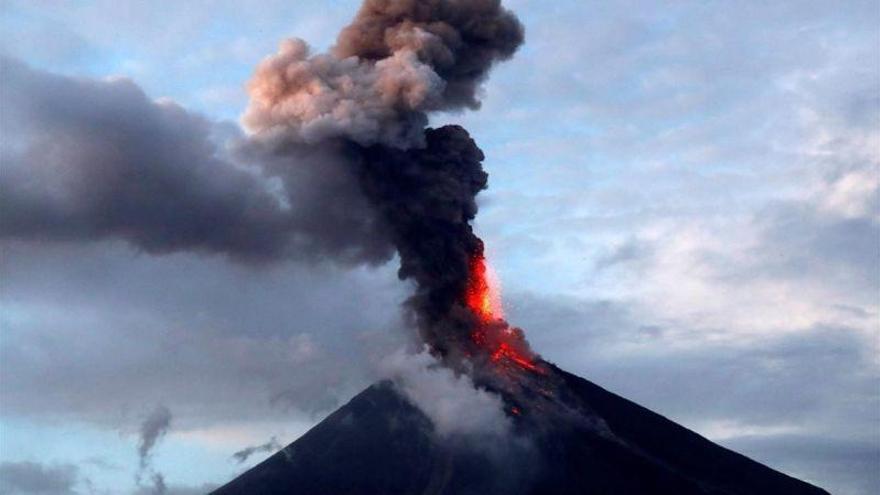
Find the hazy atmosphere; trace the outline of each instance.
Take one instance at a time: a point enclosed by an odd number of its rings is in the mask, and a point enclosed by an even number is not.
[[[484,151],[489,187],[479,195],[475,225],[503,296],[504,317],[526,331],[532,349],[543,358],[689,427],[708,438],[837,495],[870,495],[880,491],[880,7],[876,1],[682,2],[504,1],[525,26],[525,43],[481,85],[466,80],[456,98],[431,103],[430,124],[463,124]],[[399,308],[415,289],[396,275],[399,260],[387,241],[366,235],[374,221],[342,174],[310,175],[308,166],[276,181],[256,179],[247,167],[279,159],[258,145],[242,146],[243,137],[272,128],[276,117],[249,98],[247,83],[274,68],[265,57],[297,58],[300,37],[316,52],[327,51],[357,11],[360,1],[104,1],[59,2],[0,0],[0,494],[199,494],[218,486],[291,442],[366,386],[427,356],[402,354],[415,346],[413,324]],[[370,124],[386,117],[380,112],[365,117],[364,131],[350,136],[328,121],[302,131],[318,141],[339,136],[364,144],[411,139]],[[439,430],[474,428],[429,414]],[[476,412],[491,399],[475,393],[463,407]],[[293,203],[276,206],[283,187],[296,189]]]

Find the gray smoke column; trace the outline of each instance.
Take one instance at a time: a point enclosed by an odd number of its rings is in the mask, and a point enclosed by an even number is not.
[[[470,225],[477,212],[476,195],[487,186],[487,176],[482,167],[483,153],[461,126],[427,129],[428,112],[479,108],[479,87],[497,62],[510,58],[523,41],[523,25],[497,0],[366,0],[353,22],[343,29],[330,53],[313,54],[303,40],[285,40],[276,54],[262,61],[249,85],[251,104],[242,119],[255,141],[266,143],[277,155],[289,157],[287,167],[294,168],[303,149],[318,147],[335,149],[335,160],[357,179],[360,189],[376,216],[375,235],[387,238],[400,256],[399,278],[415,280],[416,291],[406,304],[424,341],[447,362],[488,356],[497,358],[505,353],[529,363],[532,357],[521,331],[511,328],[504,321],[484,321],[465,301],[475,262],[483,263],[483,244]],[[283,178],[287,172],[282,165],[275,170]]]
[[[156,444],[169,430],[172,418],[170,410],[164,406],[159,406],[149,414],[141,424],[138,451],[141,468],[146,467],[149,461],[149,455]]]
[[[147,471],[151,469],[151,453],[158,441],[166,435],[170,428],[172,419],[172,414],[168,408],[160,405],[149,414],[141,424],[139,434],[138,454],[139,458],[139,468],[135,478],[138,485],[140,485],[142,477]],[[163,475],[159,472],[153,470],[151,474],[151,479],[153,482],[153,494],[160,495],[166,493],[167,489]]]

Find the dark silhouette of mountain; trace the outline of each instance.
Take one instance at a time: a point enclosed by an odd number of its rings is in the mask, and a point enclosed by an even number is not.
[[[371,386],[290,445],[213,493],[217,495],[482,495],[565,495],[569,494],[618,495],[829,495],[826,491],[783,474],[714,443],[664,417],[542,361],[543,372],[519,372],[514,378],[484,386],[501,394],[514,426],[508,437],[436,437],[430,420],[387,381]]]

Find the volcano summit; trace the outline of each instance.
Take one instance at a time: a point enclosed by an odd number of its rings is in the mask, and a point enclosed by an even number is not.
[[[542,495],[546,494],[639,495],[829,495],[823,490],[785,475],[720,446],[663,417],[541,360],[536,364],[542,372],[518,372],[515,380],[505,380],[509,390],[500,392],[513,427],[508,437],[440,437],[429,419],[388,381],[372,385],[299,439],[216,491],[213,495],[315,495],[322,494],[345,495]]]

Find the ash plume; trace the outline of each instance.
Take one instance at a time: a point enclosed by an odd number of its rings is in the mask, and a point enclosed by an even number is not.
[[[441,356],[453,351],[461,351],[470,343],[470,333],[475,323],[471,314],[460,304],[469,280],[471,259],[483,256],[483,243],[474,233],[470,223],[477,213],[476,194],[487,187],[487,176],[481,165],[483,154],[463,128],[454,126],[425,130],[425,147],[403,150],[377,145],[360,150],[360,179],[366,195],[374,204],[389,226],[390,236],[400,256],[399,278],[416,281],[415,293],[407,302],[425,341]]]
[[[5,138],[0,145],[0,239],[33,242],[88,242],[119,239],[151,254],[191,252],[223,255],[240,262],[261,263],[293,259],[330,260],[343,264],[384,264],[397,253],[400,260],[399,278],[415,282],[415,292],[405,305],[425,344],[446,362],[501,352],[532,356],[520,332],[498,319],[486,322],[465,299],[476,261],[482,264],[483,244],[470,225],[477,212],[476,195],[488,185],[481,151],[462,127],[427,128],[429,113],[479,108],[480,88],[494,65],[511,57],[523,42],[524,30],[518,19],[497,0],[366,0],[328,53],[313,54],[303,40],[284,40],[278,52],[261,62],[248,86],[251,99],[242,121],[248,133],[233,133],[231,149],[217,142],[224,128],[165,100],[151,101],[133,82],[123,79],[96,81],[52,75],[7,58],[1,58],[0,124]],[[483,327],[479,339],[473,338],[476,325]]]
[[[497,0],[462,1],[450,0],[366,0],[352,23],[342,30],[333,49],[327,54],[312,54],[303,40],[285,40],[278,53],[262,61],[249,85],[251,103],[242,120],[255,141],[266,145],[282,164],[275,171],[287,186],[294,182],[283,177],[297,166],[297,154],[308,148],[331,149],[360,185],[360,191],[376,217],[375,235],[386,238],[400,256],[399,278],[416,282],[415,293],[406,304],[422,338],[437,355],[452,361],[484,352],[472,337],[478,318],[463,300],[475,260],[483,260],[483,244],[470,225],[477,212],[476,195],[487,186],[487,175],[482,168],[483,154],[464,128],[452,125],[437,129],[427,128],[428,112],[479,108],[478,91],[493,65],[512,56],[523,40],[523,25]],[[488,335],[510,335],[516,352],[531,355],[520,332],[501,322],[489,326]]]

